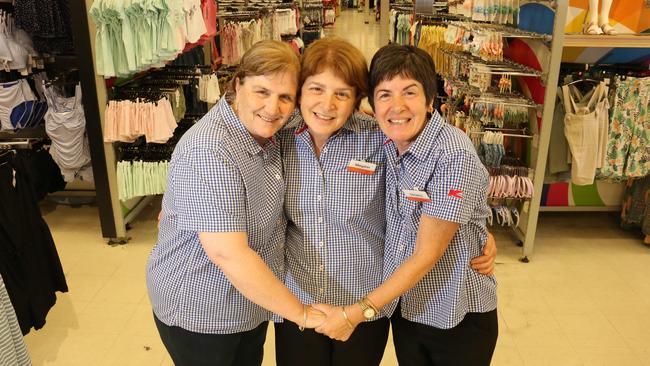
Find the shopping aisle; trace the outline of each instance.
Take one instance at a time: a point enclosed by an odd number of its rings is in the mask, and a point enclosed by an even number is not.
[[[346,39],[359,48],[366,57],[368,64],[369,64],[375,52],[383,45],[379,43],[379,33],[380,29],[379,22],[375,21],[374,13],[368,14],[354,10],[343,10],[333,26],[329,26],[325,27],[325,34],[338,36]],[[368,20],[368,24],[363,23]]]
[[[648,340],[650,297],[650,250],[634,235],[620,231],[615,215],[597,214],[549,214],[541,216],[534,257],[529,265],[518,262],[520,251],[506,232],[495,232],[499,248],[498,265],[500,334],[493,365],[650,365],[650,344]],[[93,207],[74,208],[45,204],[45,216],[57,244],[70,289],[69,293],[60,295],[43,329],[29,334],[25,339],[34,365],[139,365],[172,365],[155,330],[145,286],[145,261],[156,240],[156,216],[160,208],[157,202],[144,211],[128,234],[133,238],[128,245],[111,247],[101,238],[97,210]],[[378,47],[374,21],[367,26],[361,13],[346,11],[338,18],[335,27],[326,30],[351,40],[369,56]],[[264,365],[274,365],[273,337],[270,331]],[[382,365],[396,365],[390,342]]]

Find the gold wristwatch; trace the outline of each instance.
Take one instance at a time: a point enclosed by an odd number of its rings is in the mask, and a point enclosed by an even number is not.
[[[364,318],[368,320],[373,318],[378,314],[378,310],[367,297],[365,297],[358,301],[359,306],[361,307]]]

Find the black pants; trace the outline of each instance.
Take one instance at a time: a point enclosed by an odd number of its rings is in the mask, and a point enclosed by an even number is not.
[[[468,313],[462,321],[456,327],[449,329],[439,329],[419,323],[412,322],[402,318],[399,307],[391,319],[393,330],[393,337],[397,358],[400,365],[418,366],[423,365],[448,366],[489,366],[496,344],[498,333],[498,323],[496,310],[485,313]]]
[[[162,340],[173,361],[176,366],[249,366],[258,366],[262,364],[263,356],[263,347],[269,322],[264,322],[254,329],[249,331],[231,334],[206,334],[191,332],[179,327],[169,326],[163,323],[154,315],[155,322]]]
[[[389,326],[389,321],[386,317],[378,320],[359,324],[349,339],[345,342],[334,340],[311,329],[305,329],[302,333],[295,324],[288,321],[275,324],[276,362],[278,366],[332,366],[336,365],[345,366],[376,366],[381,362],[387,341]]]

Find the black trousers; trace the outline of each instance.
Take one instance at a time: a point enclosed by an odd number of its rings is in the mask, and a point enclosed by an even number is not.
[[[364,322],[358,325],[351,337],[345,342],[334,340],[311,329],[305,329],[302,333],[296,324],[288,321],[275,324],[276,362],[278,366],[333,366],[337,365],[344,366],[376,366],[381,362],[387,341],[389,329],[389,321],[386,317],[370,322]]]
[[[426,325],[409,321],[402,318],[399,307],[391,319],[393,330],[393,337],[397,358],[400,365],[418,366],[423,365],[448,366],[489,366],[495,348],[498,335],[498,323],[496,310],[485,313],[468,313],[462,321],[456,327],[449,329],[439,329]]]
[[[176,366],[258,366],[262,364],[263,356],[263,347],[269,322],[264,322],[254,329],[249,331],[231,334],[205,334],[192,332],[179,327],[169,326],[163,323],[154,315],[155,322],[162,340],[173,361]]]

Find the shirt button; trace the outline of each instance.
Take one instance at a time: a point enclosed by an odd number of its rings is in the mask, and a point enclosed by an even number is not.
[[[319,291],[322,295],[324,293],[324,289],[323,288],[319,288]]]
[[[405,249],[405,244],[404,246],[403,244],[399,246],[399,250],[402,251],[406,250]]]
[[[317,200],[320,201],[321,201],[322,197],[321,195],[317,195]]]
[[[323,271],[324,269],[324,265],[320,265],[319,268],[320,271]]]
[[[321,217],[318,218],[318,223],[322,223],[323,222],[323,218]]]
[[[323,172],[320,170],[319,169],[318,174],[319,176],[323,176]]]
[[[276,174],[275,176],[276,180],[281,180],[281,175],[280,174]]]
[[[319,242],[319,247],[323,248],[322,247],[324,246],[324,242],[322,241]]]
[[[277,225],[280,225],[282,223],[282,219],[278,219],[276,222]]]

